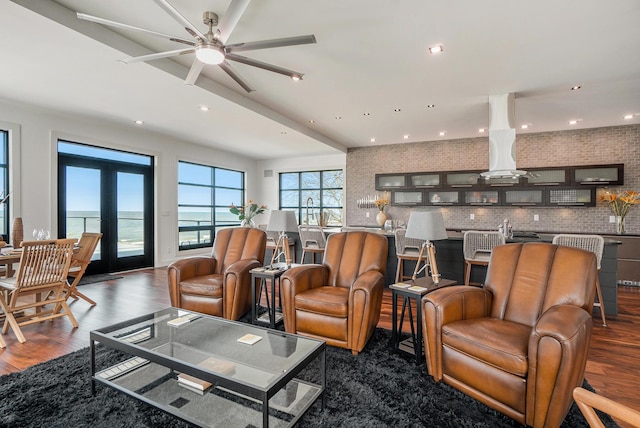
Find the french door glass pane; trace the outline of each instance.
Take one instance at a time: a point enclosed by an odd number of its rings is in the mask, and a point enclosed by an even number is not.
[[[122,257],[144,255],[144,176],[140,174],[117,172],[117,223],[118,227],[117,234],[117,256]]]
[[[88,232],[97,233],[101,232],[101,171],[97,169],[67,166],[66,171],[66,237],[80,239],[83,232]],[[100,246],[98,246],[93,255],[92,260],[100,260]]]

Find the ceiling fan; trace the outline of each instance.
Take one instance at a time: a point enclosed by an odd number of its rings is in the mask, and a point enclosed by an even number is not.
[[[220,22],[216,13],[208,11],[203,13],[203,23],[208,26],[208,33],[203,33],[188,20],[166,0],[153,0],[174,19],[183,26],[188,33],[195,39],[194,41],[105,19],[77,12],[77,18],[112,27],[139,32],[167,39],[171,41],[184,44],[190,47],[135,57],[122,61],[126,63],[142,62],[186,54],[195,53],[196,57],[185,80],[185,84],[191,85],[195,83],[205,64],[216,64],[246,91],[250,92],[255,91],[231,66],[227,60],[234,61],[287,76],[294,80],[302,80],[303,74],[298,72],[236,54],[238,52],[305,44],[317,43],[314,35],[309,35],[231,44],[225,44],[251,0],[232,0]],[[216,25],[217,29],[213,30]]]

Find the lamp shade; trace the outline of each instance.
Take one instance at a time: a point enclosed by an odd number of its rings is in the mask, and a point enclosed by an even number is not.
[[[427,241],[442,240],[448,238],[442,213],[438,211],[418,211],[414,212],[411,212],[405,236],[409,238],[419,239]]]
[[[272,210],[267,227],[267,231],[288,232],[296,232],[298,228],[297,222],[294,211]]]

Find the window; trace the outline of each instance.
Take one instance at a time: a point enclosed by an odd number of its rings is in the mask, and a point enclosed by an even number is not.
[[[0,201],[4,200],[9,193],[9,183],[8,176],[9,178],[8,137],[9,135],[8,131],[0,130]],[[4,238],[6,242],[9,238],[9,208],[8,199],[2,204],[0,206],[0,233]]]
[[[178,216],[179,250],[207,247],[212,246],[216,231],[221,228],[239,225],[239,219],[228,211],[233,202],[237,205],[245,203],[245,178],[243,172],[179,161],[178,166]]]
[[[317,171],[286,173],[280,173],[280,194],[279,201],[281,209],[294,210],[300,224],[319,224],[329,226],[342,226],[343,207],[342,209],[344,175],[342,170],[328,170],[326,171]]]

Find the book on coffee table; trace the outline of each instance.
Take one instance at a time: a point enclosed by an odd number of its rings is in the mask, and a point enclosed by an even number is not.
[[[235,372],[235,363],[213,357],[210,357],[197,364],[199,366],[220,374],[229,375],[233,375]],[[180,373],[177,378],[178,384],[181,386],[200,394],[204,394],[213,384],[212,383],[184,373]]]
[[[247,334],[237,339],[238,342],[246,344],[252,345],[256,343],[262,339],[262,338],[263,337],[252,334]]]

